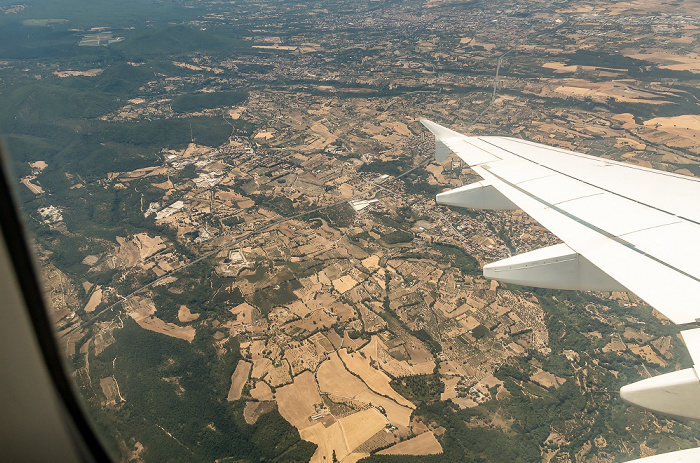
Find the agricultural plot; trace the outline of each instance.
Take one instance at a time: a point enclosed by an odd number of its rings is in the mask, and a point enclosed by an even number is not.
[[[384,417],[374,408],[358,412],[338,420],[345,435],[345,438],[349,448],[352,451],[379,431],[385,429],[386,421]]]
[[[378,454],[387,455],[429,455],[442,453],[442,447],[432,432],[428,431],[411,439],[399,443],[393,446],[378,452]]]
[[[389,397],[398,403],[407,407],[413,408],[414,405],[391,388],[389,384],[390,378],[384,373],[370,366],[369,361],[364,356],[359,353],[348,353],[346,349],[341,349],[339,353],[341,359],[349,371],[359,376],[368,387],[379,394]]]
[[[130,309],[127,314],[135,320],[138,325],[145,329],[172,337],[184,340],[191,343],[194,339],[196,332],[195,328],[191,326],[181,326],[163,321],[155,316],[156,309],[152,300],[145,298],[134,298],[130,304]]]
[[[280,413],[287,421],[300,430],[307,427],[313,423],[309,418],[317,412],[317,406],[323,402],[318,392],[317,385],[313,373],[306,371],[295,377],[293,383],[282,387],[276,390],[275,396],[277,401]]]
[[[323,423],[318,423],[300,431],[301,438],[310,442],[317,444],[318,448],[311,458],[310,463],[324,463],[332,461],[332,457],[334,452],[338,460],[341,461],[350,453],[347,447],[344,434],[339,422],[336,421],[328,427]]]
[[[231,378],[231,385],[228,394],[227,401],[234,401],[240,399],[243,388],[249,377],[252,366],[252,364],[243,360],[239,360],[236,368]]]
[[[382,409],[391,425],[406,427],[409,425],[412,408],[402,405],[391,399],[380,395],[370,390],[362,380],[352,374],[346,369],[337,353],[332,353],[329,359],[320,365],[317,374],[317,379],[321,391],[342,398],[350,398]]]
[[[250,395],[254,398],[261,401],[268,400],[272,400],[273,396],[271,389],[264,381],[258,381],[255,387],[250,391]]]
[[[97,306],[99,305],[102,300],[102,289],[98,287],[94,291],[91,296],[85,308],[85,312],[90,312],[94,311]]]

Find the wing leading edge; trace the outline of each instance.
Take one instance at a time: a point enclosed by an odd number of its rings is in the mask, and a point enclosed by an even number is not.
[[[505,209],[520,208],[561,239],[564,243],[495,262],[484,266],[484,275],[489,278],[526,285],[562,289],[589,290],[630,290],[678,325],[700,323],[700,207],[696,204],[700,193],[700,180],[693,178],[613,161],[513,138],[466,136],[424,119],[423,123],[436,137],[436,158],[443,161],[452,151],[485,180],[436,195],[437,203],[487,209]],[[700,385],[696,367],[648,379],[622,388],[621,393],[623,400],[673,416],[700,419],[700,401],[680,399],[700,396]],[[696,365],[700,361],[700,328],[681,332]]]

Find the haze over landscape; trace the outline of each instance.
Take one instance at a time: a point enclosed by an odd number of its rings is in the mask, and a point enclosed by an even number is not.
[[[79,390],[109,450],[118,461],[267,461],[614,462],[698,445],[699,425],[629,407],[619,399],[620,385],[692,365],[674,324],[630,293],[556,291],[502,284],[482,278],[482,265],[559,241],[521,211],[482,211],[437,205],[434,194],[481,179],[455,156],[435,162],[433,139],[418,121],[427,118],[465,134],[509,136],[689,176],[700,175],[699,49],[700,11],[697,2],[509,1],[267,1],[91,2],[38,0],[15,4],[0,0],[0,136],[16,179],[16,190],[41,264],[52,317]]]

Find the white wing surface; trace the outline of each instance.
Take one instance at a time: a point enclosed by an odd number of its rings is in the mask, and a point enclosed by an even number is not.
[[[700,180],[693,178],[617,162],[517,139],[502,137],[466,137],[429,121],[421,122],[436,135],[437,140],[461,158],[499,192],[560,238],[574,251],[678,324],[695,323],[700,317]]]
[[[436,199],[441,204],[491,209],[520,208],[560,238],[564,243],[512,257],[484,266],[484,276],[502,281],[551,288],[585,290],[630,290],[678,325],[695,324],[700,321],[700,179],[613,161],[518,139],[503,137],[466,136],[424,119],[423,124],[436,136],[436,158],[443,161],[450,152],[454,152],[485,180],[439,194]],[[623,399],[649,409],[677,416],[700,419],[700,383],[695,367],[626,386],[620,391]],[[695,329],[682,332],[696,365],[700,360],[700,338]]]

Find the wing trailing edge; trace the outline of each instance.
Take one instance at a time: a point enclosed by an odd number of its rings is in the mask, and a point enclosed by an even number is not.
[[[594,266],[651,305],[676,324],[693,324],[700,321],[700,258],[700,207],[688,198],[700,198],[700,180],[608,160],[512,138],[500,137],[468,137],[424,119],[423,124],[436,136],[436,142],[447,147],[469,165],[485,181],[439,194],[436,201],[447,204],[490,209],[508,209],[516,205],[553,233]]]

